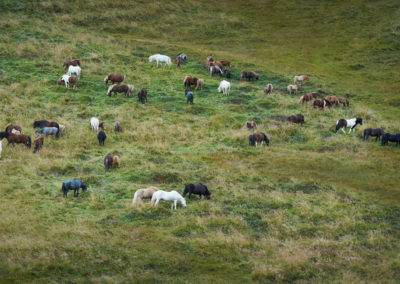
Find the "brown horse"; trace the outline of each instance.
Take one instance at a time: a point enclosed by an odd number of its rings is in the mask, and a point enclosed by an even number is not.
[[[293,115],[288,117],[287,119],[289,122],[296,123],[300,123],[302,126],[304,122],[305,124],[304,117],[302,114],[296,114],[298,115]]]
[[[178,56],[175,61],[176,63],[176,68],[180,68],[181,60]]]
[[[111,94],[114,93],[114,96],[117,96],[117,93],[124,93],[126,97],[128,97],[133,93],[134,89],[134,85],[118,85],[114,84],[108,88],[107,94],[110,98],[111,96]]]
[[[319,100],[315,100],[313,104],[313,107],[316,108],[318,107],[324,109],[327,107],[330,108],[332,106],[330,102],[325,99],[317,99]]]
[[[22,133],[22,128],[19,126],[18,125],[8,124],[5,129],[5,132],[11,133],[13,129],[14,129],[18,131],[21,133]]]
[[[186,76],[184,80],[184,85],[186,89],[189,89],[191,85],[197,86],[197,84],[198,78],[194,77]]]
[[[103,130],[106,130],[106,123],[104,121],[100,121],[99,123],[99,127]]]
[[[154,193],[159,190],[158,188],[154,187],[151,187],[147,188],[139,189],[135,192],[134,197],[132,203],[133,206],[139,205],[142,201],[142,199],[146,198],[147,199],[151,199]]]
[[[105,156],[104,161],[104,168],[106,172],[112,165],[113,161],[113,156],[109,153]]]
[[[255,121],[246,121],[245,126],[249,129],[256,129],[257,127],[257,125]]]
[[[8,141],[8,145],[11,143],[14,147],[16,143],[20,143],[25,145],[28,147],[26,148],[31,148],[31,137],[27,136],[28,135],[19,134],[19,135],[11,133],[4,132],[0,132],[0,139],[6,138]]]
[[[78,59],[64,62],[63,67],[69,68],[69,66],[80,66],[80,60],[76,60]]]
[[[198,79],[197,82],[195,90],[200,90],[204,88],[204,80],[202,79]]]
[[[33,153],[35,153],[42,149],[44,142],[44,138],[42,137],[37,139],[35,139],[33,145],[34,143],[34,149]]]
[[[325,100],[329,101],[332,106],[339,106],[339,99],[335,96],[327,96],[326,95]]]
[[[365,128],[363,135],[363,139],[364,141],[368,139],[369,136],[373,136],[377,138],[376,139],[375,141],[377,141],[381,139],[381,135],[382,136],[385,134],[382,128],[367,128],[366,130]]]
[[[108,81],[111,81],[112,84],[119,83],[117,84],[124,82],[126,78],[126,76],[121,74],[117,74],[109,73],[104,79],[105,84],[108,85]]]
[[[137,95],[138,95],[138,99],[143,105],[146,101],[147,103],[147,90],[145,88],[141,88]]]
[[[312,100],[317,98],[317,93],[313,92],[314,93],[309,93],[302,96],[300,98],[298,102],[298,104],[303,104],[305,102],[312,101]]]
[[[264,141],[268,147],[269,145],[269,140],[265,134],[263,133],[256,133],[254,134],[253,134],[248,137],[249,141],[249,145],[257,147],[258,143],[261,143],[261,147],[263,144]]]
[[[231,67],[231,62],[230,61],[222,60],[220,62],[223,67],[228,66],[230,69]]]
[[[114,157],[113,155],[112,165],[113,167],[118,168],[119,168],[119,156],[115,155]]]
[[[240,81],[245,80],[243,79],[247,79],[249,81],[253,79],[254,79],[258,80],[259,78],[259,77],[255,72],[251,71],[249,72],[245,71],[241,73]]]
[[[338,98],[339,102],[343,104],[343,106],[345,106],[349,107],[349,101],[345,98]]]

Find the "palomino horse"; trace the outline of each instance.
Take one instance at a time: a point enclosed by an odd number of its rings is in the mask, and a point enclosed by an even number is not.
[[[184,80],[184,85],[186,89],[189,89],[191,85],[197,86],[198,78],[189,76],[186,76]]]
[[[245,71],[241,73],[240,81],[245,80],[243,79],[247,79],[249,81],[254,79],[258,80],[259,78],[259,77],[255,72],[251,71],[249,72]]]
[[[185,194],[189,194],[188,198],[190,199],[192,194],[200,195],[200,200],[203,195],[206,199],[210,200],[211,194],[207,187],[204,185],[200,183],[201,184],[189,184],[185,186],[183,194],[182,194],[184,198],[187,195]]]
[[[160,201],[160,200],[169,201],[173,201],[172,207],[170,208],[174,208],[176,210],[177,201],[179,201],[185,208],[186,206],[186,202],[185,200],[178,192],[174,191],[168,192],[160,190],[159,190],[155,192],[154,192],[151,200],[151,204],[157,207]]]
[[[114,84],[109,87],[107,93],[108,96],[111,97],[111,94],[114,93],[114,96],[117,96],[117,93],[124,93],[126,97],[129,97],[134,91],[134,85],[120,85]]]
[[[364,130],[363,139],[365,141],[367,140],[369,136],[373,136],[377,138],[376,139],[375,141],[381,140],[381,136],[385,135],[384,134],[384,132],[382,128],[368,128]]]
[[[312,101],[312,100],[317,98],[317,93],[313,92],[313,93],[306,94],[300,97],[299,102],[298,100],[298,104],[303,104],[305,102]]]
[[[59,124],[60,135],[63,136],[65,135],[66,131],[66,127],[63,125]]]
[[[121,83],[125,81],[126,77],[126,76],[121,74],[117,74],[109,73],[104,79],[105,84],[108,85],[108,81],[111,81],[112,85],[116,83]]]
[[[5,132],[0,132],[0,140],[3,140],[1,139],[6,138],[8,142],[8,146],[11,143],[14,147],[16,143],[19,144],[19,143],[22,144],[26,145],[27,148],[31,148],[31,137],[27,136],[28,135],[19,134],[19,135],[11,133]]]
[[[68,197],[67,196],[69,190],[74,190],[74,197],[78,197],[79,193],[79,189],[82,188],[82,191],[85,192],[87,191],[87,187],[82,181],[78,179],[73,179],[75,180],[68,180],[64,182],[63,182],[61,191],[62,191],[64,197]]]
[[[358,124],[362,125],[362,118],[353,118],[348,120],[344,119],[337,120],[335,132],[337,133],[339,129],[343,129],[341,130],[346,134],[345,130],[343,130],[347,127],[350,128],[348,134],[350,134],[350,132],[355,131],[355,128],[357,125]]]
[[[297,83],[298,82],[302,83],[304,81],[309,81],[309,77],[306,76],[306,75],[303,75],[299,76],[294,76],[294,79],[293,79],[295,86]]]
[[[165,63],[169,66],[171,66],[171,58],[165,55],[157,54],[156,54],[149,57],[149,61],[150,63],[155,60],[157,63],[157,68],[159,64],[160,63]]]
[[[228,81],[224,80],[223,79],[220,83],[219,87],[218,88],[218,92],[222,92],[225,95],[229,96],[231,85]]]
[[[264,89],[264,91],[267,95],[271,93],[272,93],[273,89],[273,86],[270,82],[269,85],[268,83]]]
[[[146,101],[147,103],[147,90],[145,88],[141,88],[137,95],[138,95],[138,99],[143,105]]]
[[[269,140],[265,134],[263,133],[256,133],[254,134],[253,134],[248,137],[249,143],[250,146],[254,146],[257,147],[258,143],[262,143],[261,144],[262,147],[264,141],[268,147],[269,145]]]
[[[386,133],[382,136],[381,145],[382,146],[387,145],[389,141],[391,142],[395,142],[397,147],[398,146],[400,145],[400,133],[396,134]]]
[[[154,193],[158,191],[159,191],[159,189],[155,187],[151,187],[147,188],[139,189],[135,192],[132,202],[132,205],[135,206],[142,203],[142,199],[151,199]]]
[[[246,121],[245,125],[247,129],[248,128],[249,129],[253,129],[253,130],[257,128],[257,123],[254,121]]]
[[[326,95],[325,100],[329,101],[332,106],[339,106],[339,99],[335,96],[327,96]]]
[[[12,132],[12,130],[15,130],[13,129],[20,131],[22,134],[22,128],[20,126],[11,124],[8,124],[5,129],[5,132]]]
[[[33,153],[37,153],[40,149],[42,149],[44,143],[44,139],[45,138],[41,137],[35,140],[34,141],[33,146],[34,144],[34,149]]]
[[[293,91],[295,94],[296,96],[298,91],[299,92],[301,93],[302,92],[302,88],[300,86],[296,85],[288,85],[287,88],[287,92],[288,90],[289,94],[292,94]]]
[[[64,62],[63,67],[69,68],[69,66],[80,66],[80,60],[75,59],[77,60],[66,61]]]
[[[318,99],[313,102],[313,107],[316,108],[318,107],[324,109],[327,107],[331,108],[330,107],[332,106],[330,102],[325,99]]]
[[[65,74],[66,75],[64,75],[58,79],[57,84],[60,85],[64,82],[66,87],[69,88],[71,83],[73,85],[73,89],[77,89],[77,87],[78,79],[76,77]]]
[[[67,75],[72,76],[74,74],[76,74],[79,80],[80,78],[80,77],[82,70],[80,66],[69,66],[68,68]]]
[[[198,79],[197,82],[195,90],[200,90],[204,88],[204,80],[202,79]]]
[[[217,66],[211,66],[210,69],[210,75],[212,76],[216,74],[217,74],[222,77],[222,73],[223,75],[221,68]]]

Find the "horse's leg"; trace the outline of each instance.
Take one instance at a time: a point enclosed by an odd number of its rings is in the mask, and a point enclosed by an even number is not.
[[[192,192],[189,192],[189,195],[188,197],[190,200]]]
[[[176,210],[177,204],[177,200],[174,200],[173,204],[174,206],[175,211]]]
[[[257,141],[255,142],[256,144],[256,148],[258,144],[257,145]]]
[[[154,205],[154,206],[158,206],[158,205],[160,201],[160,199],[157,199]]]
[[[346,133],[344,129],[344,127],[342,127],[342,129],[340,130],[342,130],[345,135]]]

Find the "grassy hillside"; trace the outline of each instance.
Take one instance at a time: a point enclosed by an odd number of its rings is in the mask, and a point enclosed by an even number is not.
[[[0,268],[1,282],[155,282],[190,283],[327,281],[354,282],[394,282],[399,278],[400,152],[394,146],[383,147],[372,141],[362,142],[361,131],[368,127],[382,127],[389,132],[399,132],[398,110],[399,104],[399,4],[395,1],[301,1],[295,5],[290,1],[173,1],[119,1],[103,1],[53,1],[1,1],[0,6],[1,71],[0,86],[0,127],[13,123],[22,126],[24,133],[34,136],[33,121],[40,119],[54,120],[67,126],[67,135],[59,140],[46,139],[44,149],[36,155],[22,146],[6,147],[4,139],[0,176],[4,182],[0,186]],[[189,199],[187,209],[170,210],[170,205],[131,207],[134,191],[149,186],[181,192],[185,183],[205,183],[212,193],[212,200]],[[305,92],[316,91],[348,98],[352,107],[320,111],[297,104],[298,97],[277,91],[268,97],[261,91],[268,81],[280,89],[292,82],[293,74],[310,75],[311,81],[305,85]],[[103,77],[110,72],[127,74],[127,82],[135,85],[135,94],[143,86],[149,90],[149,102],[145,105],[138,104],[136,98],[107,98]],[[231,96],[224,97],[216,91],[220,78],[211,78],[204,66],[206,55],[233,61]],[[63,73],[62,61],[81,57],[83,74],[77,91],[57,86],[56,81]],[[190,62],[179,69],[163,67],[157,68],[146,60],[150,54],[161,53],[173,56],[181,52],[188,53]],[[243,127],[245,120],[255,120],[271,141],[271,146],[257,149],[248,146],[247,136],[251,133]],[[80,177],[90,190],[76,198],[63,199],[60,191],[63,180]],[[194,75],[205,79],[205,90],[195,92],[195,105],[187,105],[183,85],[184,75]],[[335,134],[333,130],[337,119],[355,117],[364,118],[364,125],[351,135]],[[106,147],[98,147],[96,133],[90,130],[89,121],[92,115],[107,122]],[[272,121],[270,115],[289,115],[297,113],[305,115],[306,124],[302,126]],[[121,155],[121,168],[104,173],[103,158],[109,152]],[[256,70],[261,76],[257,82],[239,82],[241,70]],[[123,132],[117,135],[111,130],[115,121],[120,121]]]

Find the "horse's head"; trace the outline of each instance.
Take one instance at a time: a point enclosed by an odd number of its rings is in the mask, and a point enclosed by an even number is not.
[[[211,196],[211,192],[206,188],[205,194],[205,198],[208,200],[210,200]]]
[[[187,206],[186,201],[182,196],[180,200],[180,201],[183,207],[184,205],[185,209]]]
[[[104,78],[104,82],[107,84],[109,79],[109,75]]]
[[[57,80],[57,84],[60,85],[62,84],[62,78],[60,78]]]
[[[82,184],[82,191],[85,192],[87,191],[87,187],[83,182]]]
[[[356,118],[356,124],[358,124],[362,125],[363,123],[362,122],[362,118]]]
[[[154,57],[152,56],[149,57],[149,62],[151,63],[154,59]]]

